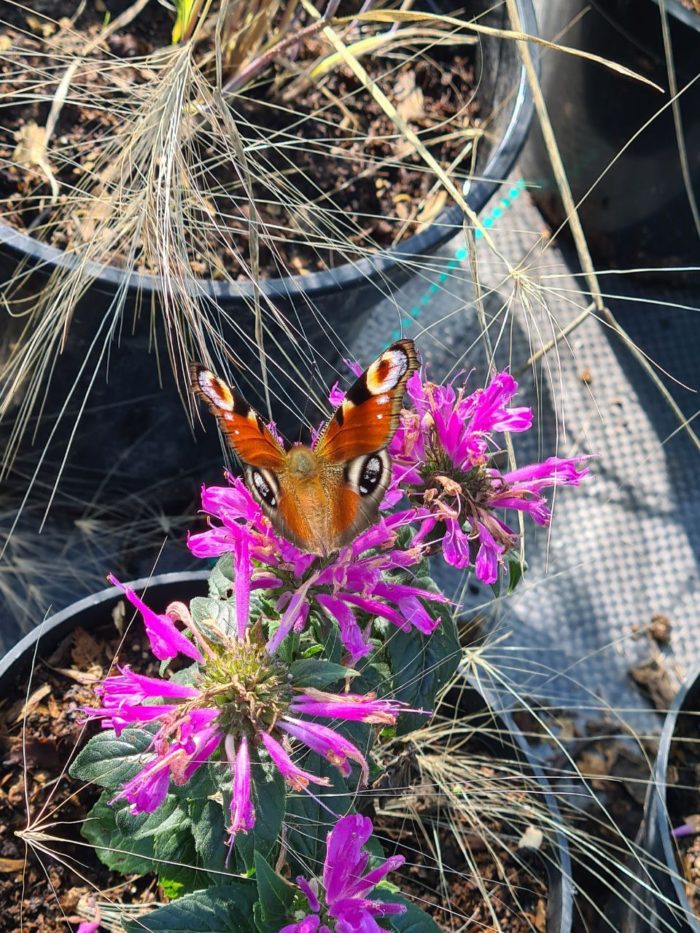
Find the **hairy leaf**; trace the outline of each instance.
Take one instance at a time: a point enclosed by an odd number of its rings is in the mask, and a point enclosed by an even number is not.
[[[393,676],[395,698],[408,703],[412,708],[432,711],[437,693],[450,679],[457,670],[461,654],[455,622],[451,612],[446,606],[433,605],[430,610],[440,614],[441,622],[431,635],[425,636],[413,628],[408,632],[397,630],[387,642],[387,652]],[[398,721],[397,734],[405,734],[424,724],[427,718],[423,715],[402,713]]]
[[[69,772],[72,777],[85,781],[93,782],[101,786],[115,790],[136,775],[152,757],[148,752],[153,736],[147,730],[126,728],[118,738],[113,731],[105,731],[93,737],[78,755],[70,767]]]
[[[143,933],[143,929],[157,933],[255,933],[255,928],[251,919],[257,895],[254,883],[242,880],[232,881],[224,885],[219,885],[184,896],[146,915],[125,924],[126,933]]]
[[[290,671],[294,685],[302,687],[310,687],[321,689],[342,681],[347,677],[353,678],[358,676],[358,672],[335,663],[321,659],[311,658],[304,658],[293,662],[290,666]]]
[[[256,852],[255,857],[256,880],[259,900],[256,906],[256,924],[261,933],[276,933],[288,920],[291,913],[297,890],[277,874],[260,854]]]

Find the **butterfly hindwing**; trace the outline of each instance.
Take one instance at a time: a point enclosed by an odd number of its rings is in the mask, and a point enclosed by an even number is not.
[[[325,461],[335,463],[348,463],[358,457],[382,450],[387,446],[397,429],[406,382],[419,365],[413,341],[406,339],[395,343],[382,353],[357,380],[347,393],[346,397],[319,435],[313,449]]]
[[[285,451],[271,433],[258,413],[236,392],[212,372],[198,364],[193,364],[190,371],[192,385],[196,394],[203,399],[216,417],[227,442],[244,464],[273,472],[281,469],[285,460]]]

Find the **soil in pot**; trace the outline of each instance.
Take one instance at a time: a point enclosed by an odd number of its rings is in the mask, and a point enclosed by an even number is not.
[[[407,858],[404,866],[392,875],[392,882],[433,918],[439,927],[447,932],[462,929],[497,930],[501,933],[544,933],[548,928],[548,893],[547,856],[538,851],[542,837],[535,827],[515,826],[514,822],[494,815],[500,799],[503,814],[517,812],[542,799],[532,783],[514,773],[513,764],[490,756],[474,741],[467,746],[475,755],[462,789],[465,800],[470,796],[469,786],[473,785],[478,824],[446,804],[446,794],[411,767],[411,756],[407,755],[403,769],[395,769],[402,785],[399,798],[381,797],[374,818],[377,835],[383,840],[387,852],[402,854]],[[493,789],[493,799],[488,800],[488,789]],[[460,755],[468,753],[461,746]]]
[[[698,724],[700,720],[700,707],[696,702],[687,707],[679,715],[670,751],[667,781],[667,799],[668,817],[672,827],[677,828],[686,823],[695,830],[695,834],[683,835],[676,838],[678,869],[686,881],[685,888],[690,908],[700,921],[700,745]],[[698,691],[691,694],[697,702]]]
[[[268,232],[260,238],[261,277],[309,273],[358,258],[368,250],[389,247],[429,225],[447,204],[445,193],[436,189],[434,176],[347,67],[340,67],[318,82],[298,81],[290,86],[289,73],[279,61],[231,103],[236,122],[252,154],[249,163],[259,228]],[[60,76],[85,41],[100,34],[105,16],[89,3],[70,28],[67,24],[75,5],[67,0],[59,0],[52,11],[57,29],[18,8],[11,15],[17,22],[1,32],[5,50],[0,57],[0,93],[19,102],[4,109],[0,152],[0,192],[5,222],[65,249],[88,238],[100,222],[99,203],[85,196],[85,190],[100,194],[101,153],[108,139],[127,132],[130,89],[154,79],[146,56],[170,45],[171,18],[153,2],[129,26],[109,37],[90,59],[103,58],[109,67],[78,71],[74,79],[77,103],[65,102],[46,154],[60,194],[52,206],[48,174],[37,165],[17,164],[31,159],[32,147],[39,143],[50,109],[53,76],[32,102],[24,102],[19,92],[31,73]],[[395,48],[363,58],[361,62],[442,166],[455,178],[469,169],[476,141],[469,138],[479,124],[475,94],[474,45],[458,44]],[[216,140],[203,132],[198,137],[200,197],[225,223],[204,216],[188,245],[189,262],[195,276],[248,278],[250,205],[233,160],[222,159]],[[314,38],[301,48],[293,66],[301,71],[330,49]],[[147,257],[142,257],[140,271],[152,271]],[[110,262],[118,266],[123,257],[110,255]],[[76,200],[76,186],[85,189]],[[269,146],[270,139],[287,145]]]
[[[31,933],[66,933],[68,919],[97,892],[121,903],[145,906],[163,897],[152,877],[127,878],[105,867],[90,847],[81,842],[80,825],[99,796],[100,789],[75,780],[67,774],[67,763],[100,727],[94,722],[85,728],[81,708],[94,705],[93,684],[105,675],[113,663],[130,664],[143,673],[155,676],[159,671],[144,637],[135,632],[122,638],[112,623],[90,633],[78,627],[44,660],[37,660],[28,692],[27,675],[20,678],[0,704],[0,743],[2,747],[3,772],[0,789],[0,931]],[[36,842],[52,854],[45,854],[26,844],[16,833],[43,829],[51,837],[60,837],[61,841]]]

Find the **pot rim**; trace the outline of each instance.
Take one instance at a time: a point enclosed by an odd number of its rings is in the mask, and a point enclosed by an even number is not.
[[[118,586],[111,586],[74,602],[65,608],[49,616],[39,623],[13,646],[0,659],[0,681],[5,677],[13,674],[21,665],[29,649],[37,653],[42,639],[54,631],[75,615],[98,606],[119,597],[123,598],[123,592]],[[193,582],[206,581],[210,575],[209,569],[202,571],[179,571],[144,577],[126,584],[138,592],[147,591],[153,587],[189,581]]]
[[[111,586],[75,602],[39,623],[0,659],[0,681],[19,674],[23,664],[38,653],[41,640],[64,627],[77,615],[123,597],[123,592],[118,586]],[[573,916],[573,887],[570,854],[566,836],[558,829],[551,840],[555,856],[554,863],[547,862],[547,870],[550,899],[553,889],[559,887],[558,915],[548,914],[547,933],[570,933]],[[513,738],[523,760],[543,790],[543,796],[548,808],[557,819],[561,816],[554,794],[546,777],[526,740],[509,714],[498,701],[496,694],[466,677],[469,688],[481,698],[486,709],[500,718]],[[211,570],[198,571],[178,571],[136,579],[125,584],[138,592],[151,590],[165,586],[204,583],[209,579]]]
[[[671,747],[679,715],[688,696],[694,687],[700,687],[700,663],[692,669],[683,682],[670,707],[664,721],[654,771],[654,781],[648,790],[651,796],[649,820],[661,843],[667,867],[673,870],[669,874],[679,905],[684,913],[689,929],[700,933],[700,921],[691,910],[683,884],[678,875],[676,856],[676,848],[673,841],[667,810],[667,777]]]
[[[430,254],[455,233],[463,218],[462,210],[457,204],[445,209],[427,229],[406,239],[395,247],[325,271],[265,280],[255,286],[248,282],[237,283],[208,279],[196,281],[196,294],[213,299],[234,300],[252,300],[255,291],[271,299],[285,299],[302,294],[312,299],[380,277],[406,258]],[[517,90],[510,118],[499,141],[478,178],[466,182],[463,190],[466,201],[475,213],[479,213],[491,197],[504,182],[525,143],[531,122],[534,107],[524,67],[521,62]],[[0,248],[10,252],[16,259],[29,258],[34,265],[51,272],[60,269],[68,270],[80,264],[79,258],[59,248],[42,242],[0,221]],[[150,296],[160,291],[161,277],[137,272],[128,273],[116,266],[103,266],[90,262],[82,264],[93,286],[109,291],[128,291]],[[538,30],[532,0],[516,0],[524,32],[537,36]],[[539,46],[533,45],[531,51],[535,65],[539,69]]]

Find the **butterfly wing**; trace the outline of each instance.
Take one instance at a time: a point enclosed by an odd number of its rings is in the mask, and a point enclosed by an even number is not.
[[[277,472],[282,469],[285,461],[285,451],[266,426],[259,414],[234,390],[213,373],[200,364],[193,364],[190,369],[191,381],[195,394],[204,400],[216,418],[227,442],[243,463],[266,470]]]
[[[317,438],[314,449],[319,457],[329,463],[347,463],[360,456],[371,454],[382,450],[388,445],[398,426],[406,382],[419,365],[413,340],[405,339],[395,343],[382,353],[358,379],[348,392],[345,399],[328,422]]]
[[[386,449],[397,428],[406,382],[419,365],[413,340],[402,340],[392,345],[360,376],[316,440],[314,451],[325,468],[333,491],[328,551],[346,544],[377,520],[378,511],[391,477],[391,462]],[[342,466],[342,474],[338,475],[338,466]]]

